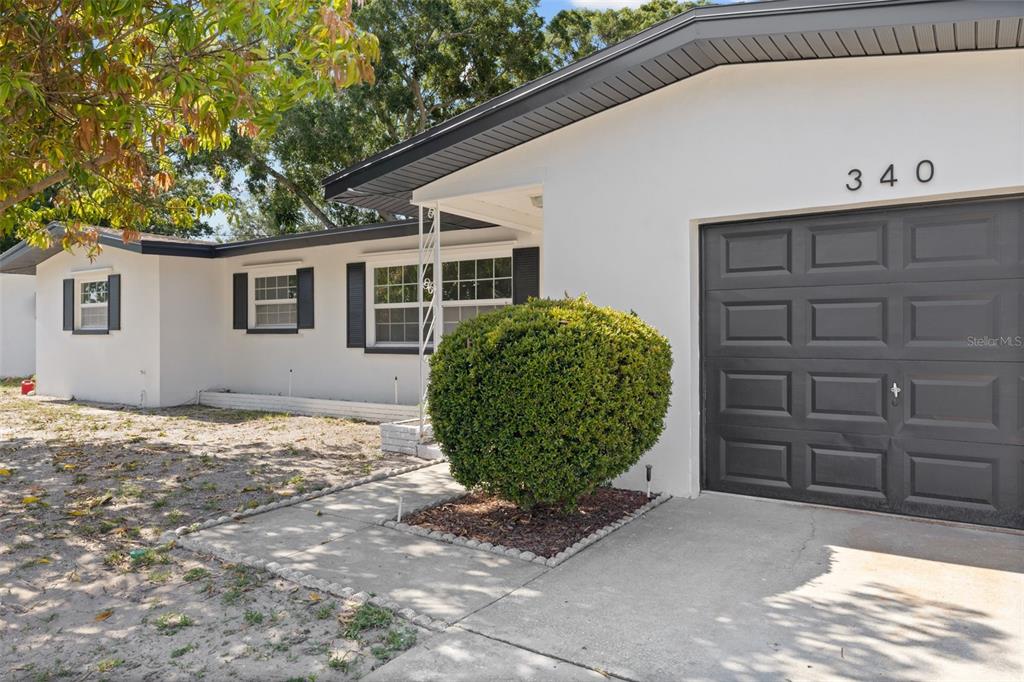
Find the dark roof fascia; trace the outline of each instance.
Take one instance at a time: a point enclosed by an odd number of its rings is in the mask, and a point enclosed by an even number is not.
[[[138,241],[126,243],[116,236],[103,233],[99,235],[99,244],[126,250],[145,255],[203,258],[222,258],[268,252],[413,236],[418,234],[418,220],[400,220],[381,223],[286,235],[220,244],[177,242],[143,238]],[[57,244],[45,250],[37,249],[22,241],[0,255],[0,273],[15,274],[35,274],[35,266],[60,251],[61,247]],[[442,231],[477,229],[491,225],[468,220],[458,224],[442,223]],[[55,226],[51,226],[51,232],[56,240]]]
[[[347,228],[342,228],[221,244],[215,246],[216,257],[231,257],[256,253],[314,247],[345,243],[413,236],[418,234],[418,220],[404,220]],[[442,231],[466,229],[476,229],[461,225],[442,224]]]
[[[791,33],[814,30],[841,30],[868,25],[873,18],[881,25],[903,25],[926,22],[953,22],[1007,16],[1007,10],[1024,9],[1024,2],[1013,0],[1002,2],[970,2],[965,0],[779,0],[774,2],[699,7],[660,23],[622,42],[508,92],[405,141],[325,178],[322,182],[327,200],[343,199],[338,195],[358,191],[358,187],[428,156],[648,61],[670,50],[695,41],[763,34]]]

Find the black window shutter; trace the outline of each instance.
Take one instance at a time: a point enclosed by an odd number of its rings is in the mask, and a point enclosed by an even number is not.
[[[532,297],[536,298],[540,296],[539,279],[540,268],[539,257],[540,247],[529,247],[513,249],[513,261],[512,265],[513,275],[513,304],[525,303],[527,299]]]
[[[354,348],[364,348],[366,343],[366,263],[348,263],[347,268],[347,347]]]
[[[75,279],[63,279],[63,331],[74,331],[75,292]]]
[[[297,328],[302,329],[314,329],[314,277],[313,268],[301,268],[296,271],[297,279]]]
[[[247,329],[248,325],[248,300],[247,291],[248,277],[247,273],[235,273],[233,276],[233,329]]]
[[[107,325],[108,331],[121,329],[121,274],[110,274],[107,279],[108,285],[108,302]]]

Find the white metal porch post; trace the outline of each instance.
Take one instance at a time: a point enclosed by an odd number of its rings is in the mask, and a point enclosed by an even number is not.
[[[424,209],[420,205],[418,228],[419,239],[418,260],[418,343],[420,388],[418,438],[422,441],[426,417],[426,406],[428,381],[427,374],[427,347],[432,344],[435,350],[440,342],[443,322],[442,316],[441,257],[440,227],[441,223],[439,204],[428,210],[431,221],[429,232],[424,231]],[[424,291],[431,294],[429,305],[424,309]],[[427,277],[428,262],[432,270],[432,278]]]

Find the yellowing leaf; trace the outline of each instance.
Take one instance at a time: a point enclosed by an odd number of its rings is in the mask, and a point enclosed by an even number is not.
[[[12,475],[12,471],[9,469],[4,468],[0,468],[0,476],[6,477],[10,477]]]
[[[72,464],[64,464],[62,468],[66,471],[72,471],[76,469],[78,465]]]
[[[314,603],[318,602],[323,598],[319,594],[315,592],[311,592],[308,596],[310,601]]]
[[[112,609],[108,609],[98,614],[95,618],[95,622],[101,622],[106,620],[112,615],[113,611]]]
[[[88,511],[74,509],[76,510],[70,510],[68,513],[70,516],[79,517],[88,515]]]
[[[32,495],[23,497],[22,502],[25,505],[33,504],[39,502],[40,498],[36,496],[30,496]]]
[[[51,560],[47,557],[41,557],[36,560],[36,563],[41,565],[50,564]]]

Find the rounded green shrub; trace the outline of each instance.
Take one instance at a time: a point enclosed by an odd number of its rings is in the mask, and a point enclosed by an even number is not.
[[[465,487],[477,487],[528,508],[534,505],[557,505],[571,510],[578,499],[628,469],[656,442],[662,432],[671,388],[671,352],[668,340],[634,314],[597,306],[582,298],[561,300],[533,300],[462,322],[452,333],[446,334],[430,361],[431,375],[427,404],[435,436],[450,461],[452,476]]]

